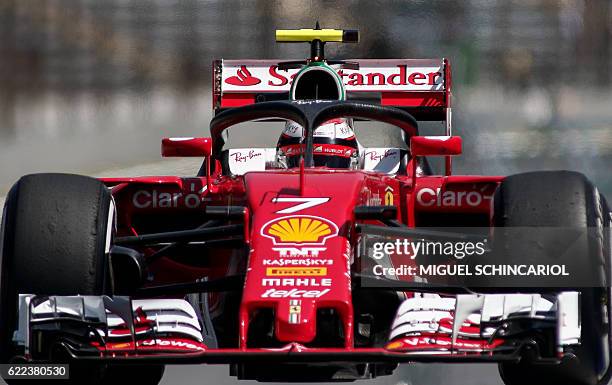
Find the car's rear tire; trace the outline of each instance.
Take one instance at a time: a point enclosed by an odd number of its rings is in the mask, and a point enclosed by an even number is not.
[[[583,246],[589,249],[583,261],[562,261],[569,264],[580,263],[584,270],[603,278],[592,285],[597,287],[581,288],[581,316],[582,326],[581,345],[573,351],[574,357],[565,360],[560,364],[537,364],[524,360],[518,363],[500,363],[500,374],[506,385],[594,385],[606,383],[609,375],[610,319],[609,291],[604,280],[609,264],[604,253],[606,240],[604,228],[609,226],[608,209],[605,200],[582,174],[566,171],[522,173],[508,177],[501,184],[494,197],[494,226],[499,227],[588,227],[601,234],[599,239],[590,238]],[[548,241],[535,239],[537,231],[532,238],[523,243],[509,238],[503,247],[513,248],[512,260],[503,263],[561,263],[545,252],[540,253],[531,246],[537,243],[541,250],[546,250]]]
[[[12,342],[12,332],[15,328],[18,293],[48,295],[94,295],[109,294],[108,254],[113,230],[114,207],[110,194],[104,184],[93,178],[67,174],[35,174],[22,177],[11,189],[5,203],[0,240],[0,355],[2,362],[9,362],[17,353]],[[94,364],[86,365],[72,363],[71,368],[71,383],[113,383],[118,377],[138,379],[138,383],[150,385],[157,384],[163,374],[163,367],[152,367],[151,371],[140,370],[136,372],[127,367]]]

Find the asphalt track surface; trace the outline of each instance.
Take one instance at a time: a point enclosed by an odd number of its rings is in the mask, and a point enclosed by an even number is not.
[[[355,383],[384,385],[503,385],[498,374],[496,365],[486,364],[455,365],[443,364],[409,364],[398,367],[393,376],[380,377],[371,381],[359,381]],[[233,377],[229,377],[229,367],[225,365],[194,365],[180,366],[167,366],[165,374],[161,384],[166,385],[219,385],[242,384],[258,384],[254,381],[238,381]],[[170,175],[194,175],[199,165],[199,160],[182,159],[176,160],[169,160],[128,167],[118,167],[90,175],[98,177],[113,176]],[[3,207],[4,197],[0,197],[0,207]],[[272,366],[269,370],[275,370]]]

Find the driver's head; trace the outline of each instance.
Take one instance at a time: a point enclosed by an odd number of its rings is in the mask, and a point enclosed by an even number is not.
[[[324,166],[331,168],[336,168],[353,169],[358,167],[359,159],[359,149],[352,125],[352,119],[333,119],[316,128],[313,134],[313,155],[315,166],[319,167]],[[303,135],[303,130],[302,126],[292,121],[288,121],[278,142],[277,149],[277,158],[279,163],[283,163],[289,168],[299,166],[299,162],[302,149],[301,143]]]

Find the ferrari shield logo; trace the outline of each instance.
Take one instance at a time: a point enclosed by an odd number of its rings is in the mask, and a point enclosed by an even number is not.
[[[393,189],[389,186],[388,186],[385,191],[385,205],[394,205],[394,198]]]
[[[300,322],[301,312],[301,300],[290,300],[289,313],[289,323],[292,324],[297,324]]]

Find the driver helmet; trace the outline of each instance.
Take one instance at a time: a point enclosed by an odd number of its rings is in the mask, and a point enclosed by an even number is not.
[[[315,167],[323,167],[346,169],[356,169],[359,165],[359,145],[355,136],[352,119],[342,118],[329,120],[314,130],[313,137],[313,156]],[[287,121],[277,144],[277,162],[287,168],[298,167],[304,145],[302,145],[303,129],[301,125],[293,121]]]

